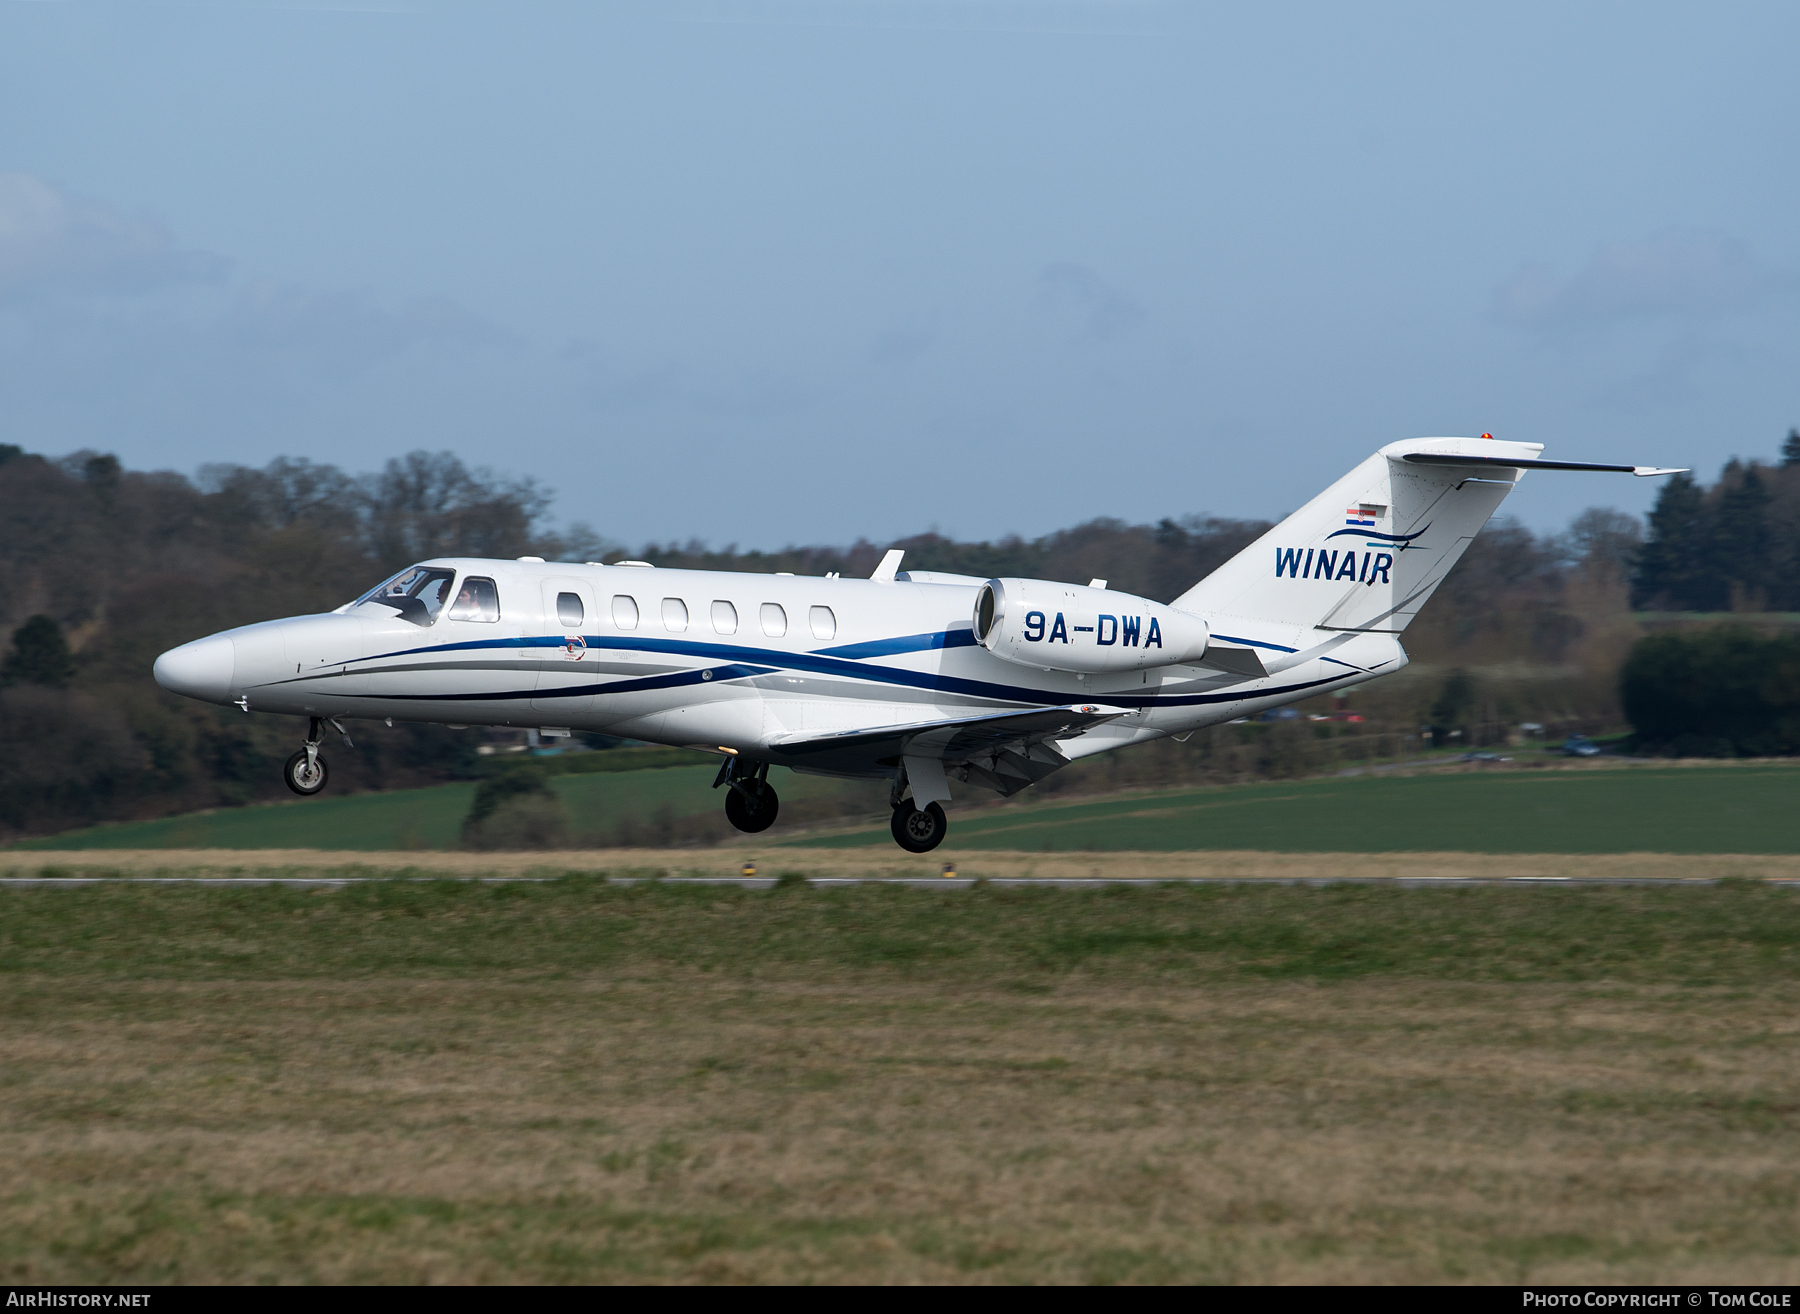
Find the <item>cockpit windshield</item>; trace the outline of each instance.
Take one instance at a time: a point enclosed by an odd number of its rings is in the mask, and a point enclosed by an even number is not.
[[[360,597],[352,606],[375,605],[392,608],[405,620],[420,626],[431,626],[445,602],[454,574],[450,569],[412,566]]]

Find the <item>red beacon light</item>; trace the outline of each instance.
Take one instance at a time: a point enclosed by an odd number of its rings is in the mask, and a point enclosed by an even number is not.
[[[1485,432],[1480,435],[1481,440],[1493,440],[1493,435],[1489,432]]]

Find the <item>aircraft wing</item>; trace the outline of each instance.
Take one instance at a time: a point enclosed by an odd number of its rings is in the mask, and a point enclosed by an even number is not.
[[[890,774],[903,757],[935,759],[956,770],[952,773],[1010,794],[1057,770],[1068,761],[1049,741],[1074,736],[1128,714],[1128,709],[1087,704],[997,713],[819,734],[800,733],[777,740],[769,746],[778,760],[797,769],[876,776]]]

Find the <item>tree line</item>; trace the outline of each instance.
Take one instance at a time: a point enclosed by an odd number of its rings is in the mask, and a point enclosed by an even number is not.
[[[1632,600],[1639,610],[1690,612],[1739,612],[1800,611],[1800,430],[1790,430],[1777,464],[1732,459],[1709,489],[1687,472],[1666,481],[1649,516],[1647,537],[1635,566]]]
[[[908,568],[1084,581],[1099,576],[1121,590],[1169,602],[1265,531],[1269,522],[1198,515],[1143,525],[1104,518],[1042,536],[965,543],[932,533],[892,542],[743,551],[696,542],[647,545],[632,554],[586,525],[554,526],[549,492],[536,482],[472,468],[450,453],[411,452],[363,475],[303,459],[205,467],[193,478],[169,471],[127,471],[114,456],[87,451],[56,459],[0,444],[0,781],[0,837],[282,797],[278,771],[298,732],[289,719],[210,708],[163,693],[149,676],[156,655],[178,644],[231,626],[336,607],[412,561],[438,555],[537,556],[582,562],[637,557],[665,567],[868,575],[888,546],[905,548]],[[1673,592],[1667,563],[1703,539],[1714,561],[1734,561],[1738,603],[1783,601],[1784,561],[1800,536],[1800,473],[1800,437],[1792,438],[1780,466],[1733,463],[1710,490],[1691,481],[1664,489],[1646,542],[1637,518],[1599,507],[1583,513],[1563,533],[1539,534],[1502,520],[1488,527],[1405,637],[1413,668],[1356,693],[1370,733],[1456,732],[1466,744],[1497,741],[1522,719],[1593,731],[1619,721],[1619,666],[1641,632],[1630,605],[1699,611],[1717,600]],[[405,787],[474,775],[481,731],[358,722],[353,751],[333,751],[334,787],[350,790]],[[1762,531],[1744,531],[1748,508],[1761,505]]]

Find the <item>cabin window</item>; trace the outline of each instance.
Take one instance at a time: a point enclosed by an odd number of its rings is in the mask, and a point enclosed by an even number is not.
[[[734,634],[738,626],[738,618],[736,608],[730,601],[716,600],[711,605],[711,614],[712,624],[716,632],[722,634]]]
[[[455,571],[414,565],[359,598],[356,605],[370,604],[391,608],[403,619],[420,626],[430,626],[435,620],[446,599]]]
[[[465,577],[458,589],[457,594],[448,614],[451,620],[494,622],[500,620],[500,614],[496,584],[490,577]]]
[[[634,598],[626,595],[615,595],[612,601],[612,615],[614,623],[619,629],[629,630],[637,628],[639,616],[638,608]]]
[[[760,610],[760,618],[763,631],[768,637],[780,637],[786,634],[787,620],[785,611],[779,604],[763,603]]]
[[[689,622],[688,610],[684,601],[676,598],[665,598],[662,602],[662,617],[665,628],[669,631],[678,633],[686,630]]]
[[[559,622],[566,627],[579,627],[584,623],[585,617],[584,605],[580,596],[571,592],[559,592],[557,596],[557,614]]]
[[[812,606],[809,611],[809,622],[812,633],[816,640],[825,641],[833,639],[836,631],[836,622],[834,612],[828,606]]]

